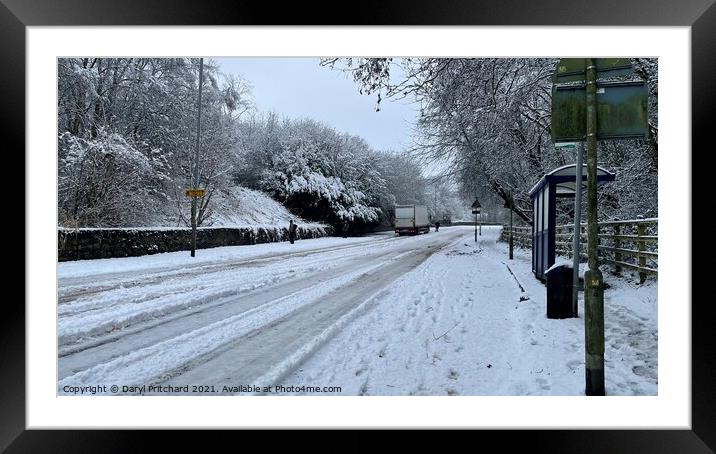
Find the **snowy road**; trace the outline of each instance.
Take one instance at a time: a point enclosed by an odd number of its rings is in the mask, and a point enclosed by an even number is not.
[[[275,379],[289,370],[301,352],[318,345],[346,314],[394,280],[417,266],[435,252],[458,239],[465,231],[445,231],[416,237],[396,237],[391,233],[364,238],[305,240],[292,245],[287,243],[200,251],[194,262],[184,253],[125,259],[100,260],[60,264],[58,320],[60,394],[65,386],[93,384],[220,384],[253,383],[262,377]]]
[[[290,390],[281,394],[323,394],[322,386],[335,386],[328,394],[359,395],[582,395],[584,390],[584,318],[553,320],[545,318],[545,287],[531,274],[531,258],[528,250],[515,250],[515,260],[507,260],[507,245],[497,242],[499,228],[485,227],[476,243],[471,227],[453,227],[415,237],[395,237],[391,232],[360,238],[332,238],[203,250],[192,260],[186,252],[132,258],[70,262],[59,264],[59,394],[71,394],[72,387],[99,385],[138,386],[165,386],[160,390],[130,388],[118,394],[245,394],[234,386],[281,385]],[[642,284],[606,273],[608,288],[605,294],[606,370],[608,395],[657,395],[657,282]],[[194,393],[193,386],[206,386]]]

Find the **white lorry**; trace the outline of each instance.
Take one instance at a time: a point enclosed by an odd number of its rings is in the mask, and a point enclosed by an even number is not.
[[[395,210],[395,233],[399,235],[408,234],[416,235],[417,234],[430,232],[430,223],[429,221],[427,207],[422,205],[396,205]]]

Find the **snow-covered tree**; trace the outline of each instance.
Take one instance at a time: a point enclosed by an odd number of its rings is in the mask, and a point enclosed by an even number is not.
[[[556,167],[575,162],[574,152],[555,150],[550,139],[551,78],[557,59],[500,59],[488,58],[466,59],[424,58],[395,60],[388,58],[323,59],[324,65],[350,72],[364,93],[377,93],[379,104],[382,97],[407,97],[419,103],[418,135],[410,152],[424,163],[443,162],[444,175],[456,178],[465,193],[477,194],[487,189],[505,204],[513,193],[517,215],[525,221],[530,221],[531,205],[527,192],[540,177]],[[650,136],[645,140],[600,141],[600,164],[617,171],[617,181],[600,191],[600,217],[607,218],[615,216],[628,217],[644,214],[657,215],[656,188],[657,126],[656,120],[657,98],[656,59],[634,59],[635,73],[648,81],[651,94],[649,104]],[[404,80],[390,80],[390,68],[398,64],[403,66]]]
[[[146,224],[156,217],[173,218],[179,223],[187,223],[189,206],[183,190],[190,186],[190,178],[196,140],[196,127],[198,83],[198,59],[177,58],[58,58],[58,132],[62,141],[89,144],[97,142],[106,143],[110,136],[115,144],[121,139],[149,161],[151,177],[144,181],[148,195],[147,205],[158,209],[139,209],[132,216],[132,225]],[[202,131],[200,157],[200,185],[208,190],[208,195],[201,201],[199,224],[211,215],[211,196],[216,189],[230,182],[224,175],[230,173],[233,143],[236,139],[236,124],[244,113],[251,109],[250,86],[237,77],[223,78],[215,64],[209,60],[204,68],[205,82],[202,97]],[[83,206],[79,205],[71,209],[71,218],[60,221],[92,227],[95,216],[82,214]],[[72,174],[75,169],[62,167],[72,163],[63,160],[61,145],[60,174]],[[71,199],[71,194],[62,193],[66,188],[61,186],[60,199]]]
[[[141,152],[121,135],[98,127],[95,137],[89,139],[79,138],[67,132],[60,135],[59,140],[60,162],[58,180],[60,221],[71,226],[83,226],[112,227],[134,225],[141,222],[146,211],[151,210],[156,204],[151,189],[161,183],[162,174],[154,171],[152,159]]]

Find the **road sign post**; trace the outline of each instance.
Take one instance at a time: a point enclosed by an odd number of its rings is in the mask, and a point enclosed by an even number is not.
[[[481,205],[478,199],[476,199],[473,203],[471,207],[472,207],[472,212],[475,216],[475,242],[477,242],[478,230],[478,216],[480,213],[481,209]],[[480,236],[481,234],[481,224],[480,226]]]
[[[597,182],[597,140],[645,137],[648,133],[647,101],[648,93],[646,85],[643,81],[605,82],[605,78],[632,76],[633,72],[629,58],[566,58],[560,60],[553,75],[551,131],[553,141],[557,147],[569,148],[565,142],[586,141],[587,177],[587,244],[588,268],[584,276],[585,318],[585,378],[587,395],[605,395],[604,376],[604,312],[603,277],[598,267]],[[579,241],[581,234],[580,204],[582,167],[580,149],[577,153],[577,176],[575,200],[574,270],[573,306],[577,304],[578,288]]]

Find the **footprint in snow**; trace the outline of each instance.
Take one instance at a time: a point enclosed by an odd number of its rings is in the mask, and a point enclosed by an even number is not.
[[[536,380],[539,385],[541,390],[547,391],[551,390],[551,386],[549,385],[548,381],[542,378],[537,378]]]

